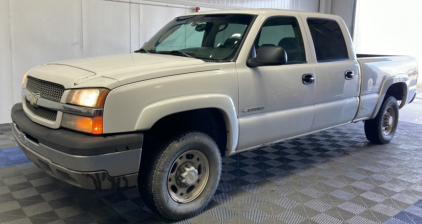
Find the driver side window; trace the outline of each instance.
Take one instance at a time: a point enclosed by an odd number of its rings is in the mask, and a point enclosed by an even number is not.
[[[264,23],[258,36],[255,42],[255,50],[262,46],[279,46],[284,48],[287,54],[287,64],[293,64],[306,62],[306,58],[304,48],[303,41],[299,25],[295,17],[274,17],[269,19]]]

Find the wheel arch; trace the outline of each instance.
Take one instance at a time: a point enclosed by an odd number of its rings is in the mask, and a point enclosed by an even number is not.
[[[371,119],[375,118],[378,112],[387,96],[394,96],[397,100],[401,100],[401,104],[399,106],[400,110],[407,102],[408,94],[408,87],[405,81],[397,81],[394,77],[390,77],[390,78],[384,81],[382,88],[380,92],[378,102],[376,107],[371,117],[369,118]]]
[[[151,104],[143,109],[136,123],[135,128],[137,130],[144,130],[147,132],[167,119],[175,117],[186,119],[186,115],[191,120],[196,121],[203,119],[210,119],[211,122],[215,123],[216,128],[221,131],[225,129],[225,146],[221,150],[223,156],[232,154],[237,146],[238,140],[238,124],[237,115],[233,101],[230,97],[222,94],[203,94],[199,95],[193,95],[173,98],[160,101]],[[218,147],[223,147],[220,143]]]

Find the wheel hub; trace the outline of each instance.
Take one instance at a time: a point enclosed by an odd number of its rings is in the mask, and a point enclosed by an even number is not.
[[[184,187],[189,187],[196,183],[196,182],[198,179],[198,172],[196,168],[189,163],[185,163],[187,164],[182,164],[179,170],[180,173],[178,179],[180,185]]]
[[[390,107],[391,108],[387,108],[387,109],[383,115],[382,127],[382,131],[384,135],[389,135],[392,131],[394,128],[395,124],[394,120],[396,115],[393,109]]]
[[[392,123],[392,119],[391,115],[387,112],[386,114],[385,112],[383,119],[383,124],[384,122],[383,126],[386,127],[390,126]]]
[[[391,115],[389,118],[389,123],[388,123],[390,127],[393,123],[393,118]]]
[[[171,198],[175,201],[179,203],[187,203],[192,201],[196,199],[202,192],[206,186],[208,181],[209,173],[209,163],[207,158],[202,152],[198,150],[193,149],[187,151],[183,153],[174,161],[168,174],[168,180],[167,187]]]

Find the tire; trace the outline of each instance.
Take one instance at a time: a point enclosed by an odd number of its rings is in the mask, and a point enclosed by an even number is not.
[[[365,134],[368,140],[373,143],[378,144],[384,144],[388,143],[393,139],[398,125],[399,111],[398,104],[396,98],[392,96],[388,96],[384,101],[378,113],[374,119],[369,120],[365,121],[365,125],[364,126],[365,130]]]
[[[150,161],[145,164],[141,165],[140,176],[138,179],[138,187],[141,197],[150,209],[170,220],[178,220],[190,217],[200,212],[209,203],[217,188],[219,183],[222,166],[220,151],[214,140],[204,133],[198,132],[189,132],[172,138],[166,143],[162,144],[160,148],[152,158],[146,158]]]

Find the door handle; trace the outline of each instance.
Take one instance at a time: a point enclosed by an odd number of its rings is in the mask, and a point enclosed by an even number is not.
[[[352,71],[347,71],[349,70],[345,71],[345,78],[346,80],[350,80],[354,78],[354,72]]]
[[[302,77],[302,81],[304,85],[314,84],[313,83],[315,82],[315,78],[313,74],[304,74]]]

